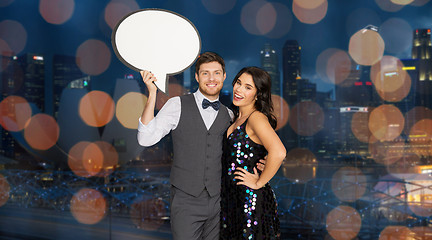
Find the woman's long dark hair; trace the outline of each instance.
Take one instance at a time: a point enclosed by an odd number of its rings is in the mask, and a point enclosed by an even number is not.
[[[246,67],[240,70],[238,74],[235,77],[232,83],[233,87],[236,83],[239,77],[244,73],[246,73],[252,76],[255,86],[257,90],[257,99],[254,106],[259,111],[266,115],[271,126],[275,129],[277,125],[277,120],[273,112],[273,107],[271,95],[271,78],[269,74],[264,70],[257,67],[252,66],[250,67]],[[234,114],[234,122],[238,118],[239,114],[239,109],[236,105],[232,105],[232,109]]]

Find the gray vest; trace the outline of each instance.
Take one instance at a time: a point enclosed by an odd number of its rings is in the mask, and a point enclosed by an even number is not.
[[[197,196],[206,188],[210,195],[213,196],[220,194],[221,180],[221,167],[222,145],[224,134],[230,123],[230,117],[227,108],[221,104],[216,119],[208,131],[201,116],[193,94],[180,96],[181,104],[181,113],[178,125],[172,132],[174,158],[171,170],[170,180],[171,184],[190,195]]]

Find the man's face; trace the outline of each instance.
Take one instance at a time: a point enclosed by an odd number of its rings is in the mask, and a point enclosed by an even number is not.
[[[223,72],[222,65],[215,61],[213,62],[205,63],[200,66],[199,72],[194,75],[196,79],[199,84],[199,89],[203,95],[207,97],[210,100],[214,100],[218,97],[221,90],[223,86],[223,83],[226,77],[226,73]]]

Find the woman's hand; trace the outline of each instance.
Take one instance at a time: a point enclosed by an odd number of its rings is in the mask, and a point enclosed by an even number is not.
[[[263,186],[260,186],[257,184],[259,177],[256,167],[253,168],[254,173],[253,174],[242,168],[236,168],[235,177],[233,178],[240,180],[237,184],[238,185],[244,185],[252,189],[259,189]]]
[[[157,90],[157,88],[155,84],[153,83],[157,81],[157,80],[154,75],[154,74],[149,71],[145,70],[141,71],[140,72],[140,73],[143,79],[143,81],[148,89],[150,93],[156,92]]]

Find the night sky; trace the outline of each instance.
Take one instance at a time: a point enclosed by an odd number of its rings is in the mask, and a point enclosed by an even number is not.
[[[109,67],[102,73],[92,76],[93,88],[111,93],[115,79],[134,72],[122,64],[115,55],[111,43],[112,29],[107,22],[105,16],[109,3],[116,3],[125,8],[115,8],[114,12],[121,14],[147,8],[159,8],[174,11],[188,18],[197,27],[202,43],[202,51],[216,51],[225,58],[227,66],[227,76],[228,82],[243,67],[249,65],[260,65],[260,51],[265,43],[270,43],[279,55],[279,64],[282,65],[282,48],[286,40],[296,39],[302,48],[302,77],[317,83],[318,91],[327,91],[333,88],[333,85],[323,83],[315,71],[316,58],[329,47],[348,51],[349,39],[357,31],[369,24],[380,27],[379,31],[386,44],[385,54],[403,58],[411,58],[412,31],[417,28],[432,28],[432,3],[426,0],[416,1],[406,6],[396,5],[389,0],[364,0],[358,1],[332,0],[328,1],[328,8],[321,20],[314,24],[302,23],[293,11],[293,1],[275,0],[271,1],[257,0],[250,1],[242,0],[192,0],[185,1],[175,0],[127,0],[105,1],[99,0],[81,1],[65,0],[59,1],[74,7],[71,16],[60,24],[48,23],[41,13],[39,6],[50,1],[0,0],[0,23],[11,20],[20,23],[27,33],[25,45],[17,54],[30,53],[45,54],[47,66],[51,64],[49,57],[54,54],[75,55],[79,46],[88,39],[95,39],[104,42],[111,52],[111,61]],[[275,27],[265,34],[249,33],[241,22],[254,22],[268,30],[271,23],[267,23],[275,16],[274,11],[278,14],[273,23]],[[0,39],[10,42],[15,38],[22,38],[22,35],[13,36],[11,30],[0,25]],[[120,20],[120,16],[115,16],[110,21]],[[231,89],[230,84],[225,84],[225,89]],[[4,46],[0,44],[0,50],[4,51]],[[48,66],[47,74],[51,73]]]

